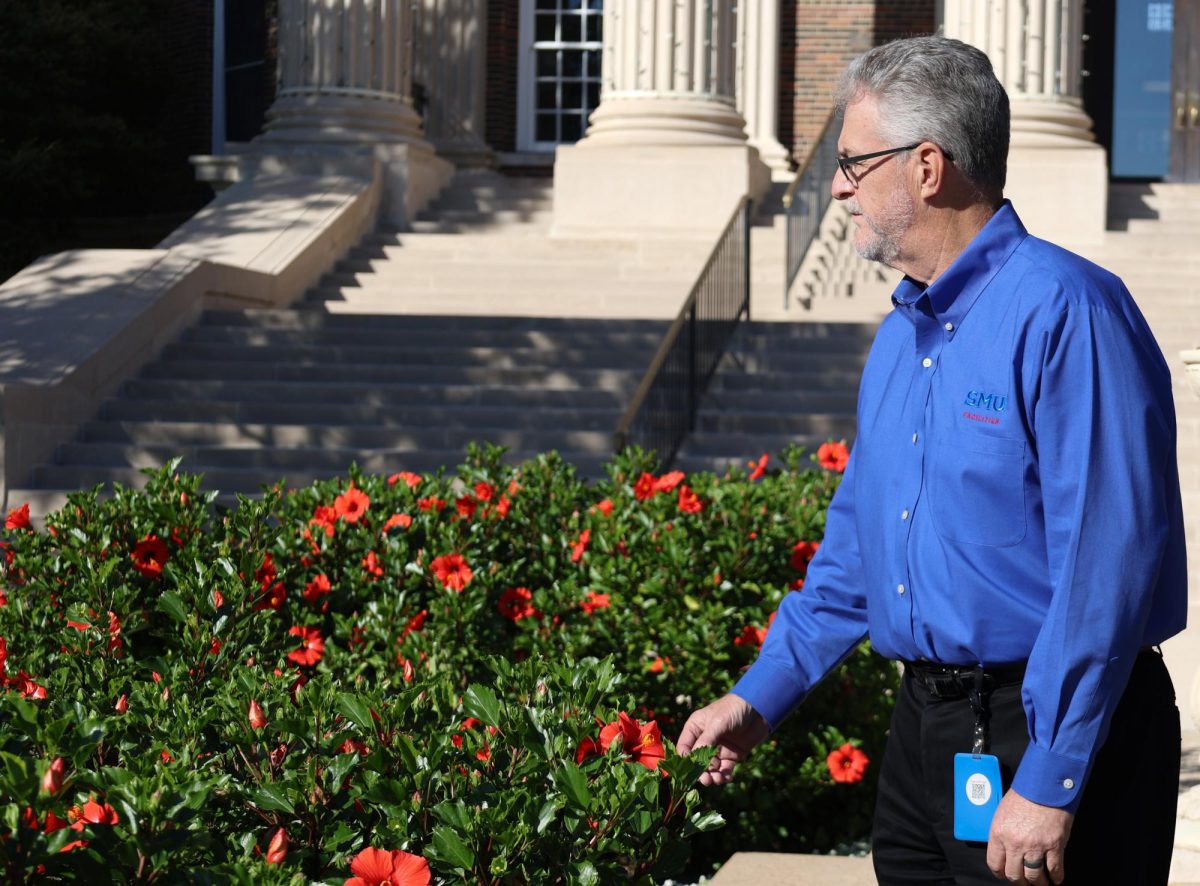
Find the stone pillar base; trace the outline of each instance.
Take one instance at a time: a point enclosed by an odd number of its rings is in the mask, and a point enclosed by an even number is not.
[[[1108,176],[1104,149],[1095,143],[1077,142],[1076,146],[1060,147],[1012,146],[1009,152],[1005,196],[1011,199],[1021,219],[1031,234],[1065,245],[1093,245],[1101,242],[1106,226]]]
[[[337,144],[287,143],[256,141],[242,154],[219,158],[223,162],[204,156],[190,158],[199,179],[209,181],[219,190],[221,185],[213,177],[218,170],[223,174],[226,184],[263,175],[295,174],[308,175],[349,175],[371,181],[378,173],[382,178],[380,220],[404,228],[444,188],[454,174],[454,166],[436,155],[428,143]]]
[[[770,172],[750,145],[707,146],[587,145],[582,144],[558,147],[555,164],[553,236],[588,237],[682,237],[715,235],[728,220],[738,200],[747,193],[758,202],[770,186]]]

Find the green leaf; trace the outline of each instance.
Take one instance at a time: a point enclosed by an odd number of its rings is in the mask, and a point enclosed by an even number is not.
[[[339,693],[336,702],[339,712],[362,729],[368,731],[374,729],[369,705],[358,696],[348,693]]]
[[[467,715],[479,719],[485,726],[500,726],[500,703],[494,691],[488,687],[480,684],[472,684],[464,695],[463,708]]]
[[[251,793],[252,801],[261,809],[271,811],[282,811],[293,815],[295,810],[293,805],[279,786],[274,784],[266,783]]]
[[[578,809],[586,811],[591,803],[592,796],[587,784],[587,780],[580,768],[570,761],[564,761],[560,768],[554,771],[553,776],[555,784],[563,793],[571,804]]]
[[[328,771],[329,775],[328,784],[333,793],[341,790],[341,786],[347,774],[360,759],[358,753],[347,754],[339,753],[330,764]]]
[[[698,813],[691,818],[688,823],[688,827],[685,832],[688,835],[695,833],[702,833],[718,829],[724,826],[726,822],[724,818],[718,811],[712,810],[702,813]]]
[[[589,861],[581,861],[574,865],[570,882],[576,886],[597,886],[600,882],[600,874],[594,865]]]
[[[560,796],[546,802],[542,807],[539,813],[537,828],[537,832],[540,834],[553,822],[563,805],[563,801]]]
[[[457,832],[447,826],[439,826],[433,829],[432,847],[437,856],[457,867],[468,871],[473,868],[475,860],[474,854],[467,846]]]
[[[176,621],[182,623],[186,623],[187,619],[187,615],[182,601],[178,595],[171,591],[165,591],[159,599],[157,608]]]

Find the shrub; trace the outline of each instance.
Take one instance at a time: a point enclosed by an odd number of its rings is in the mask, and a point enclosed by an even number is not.
[[[789,586],[800,587],[839,474],[802,466],[796,450],[778,473],[655,477],[638,451],[614,459],[607,480],[587,486],[554,454],[510,468],[492,448],[472,451],[454,476],[350,476],[223,507],[174,464],[153,476],[145,492],[80,493],[35,532],[15,510],[5,533],[6,576],[0,599],[0,843],[9,882],[44,877],[100,882],[342,882],[357,864],[422,856],[438,880],[501,883],[645,881],[707,872],[737,850],[824,850],[865,835],[873,802],[874,770],[890,712],[895,671],[864,647],[851,656],[742,769],[733,786],[700,792],[693,786],[711,751],[678,758],[671,741],[692,709],[725,692],[759,647],[772,613]]]

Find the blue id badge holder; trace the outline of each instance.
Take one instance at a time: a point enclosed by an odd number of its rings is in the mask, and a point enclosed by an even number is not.
[[[954,761],[954,789],[953,806],[955,839],[987,843],[991,822],[1003,792],[998,757],[984,753],[987,741],[987,712],[983,703],[983,672],[981,668],[976,671],[975,687],[969,696],[975,719],[974,736],[972,753],[956,753]]]

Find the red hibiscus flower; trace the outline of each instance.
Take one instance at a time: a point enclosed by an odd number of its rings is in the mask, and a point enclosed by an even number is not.
[[[867,767],[870,761],[866,754],[848,742],[830,753],[827,758],[827,766],[835,782],[848,784],[862,781]]]
[[[693,514],[703,512],[704,505],[700,498],[685,483],[679,487],[678,504],[680,512]]]
[[[408,529],[412,523],[412,517],[406,514],[401,513],[397,513],[389,517],[382,528],[382,532],[386,533],[393,528],[398,526],[403,529]]]
[[[300,648],[289,652],[287,656],[288,660],[299,666],[313,666],[322,659],[325,649],[325,642],[319,629],[296,625],[289,628],[289,634],[300,637],[302,644]]]
[[[414,489],[421,484],[423,478],[419,475],[405,470],[388,477],[387,481],[389,486],[395,486],[399,481],[403,480],[410,489]]]
[[[418,508],[423,512],[433,511],[437,512],[443,509],[446,503],[444,499],[432,497],[418,499]]]
[[[68,822],[59,818],[52,810],[47,812],[46,820],[43,827],[45,834],[51,834],[68,827]]]
[[[571,558],[572,562],[579,562],[586,550],[590,541],[590,529],[585,529],[573,543]]]
[[[643,725],[621,711],[618,720],[603,727],[599,736],[599,748],[602,753],[607,753],[611,745],[616,741],[621,740],[623,751],[632,762],[638,763],[652,770],[657,769],[665,756],[665,752],[660,731],[655,720]]]
[[[336,508],[330,506],[320,505],[315,508],[313,517],[309,520],[309,525],[315,526],[326,534],[327,537],[332,538],[335,533],[335,526],[338,515]]]
[[[594,506],[595,510],[599,511],[602,515],[606,517],[610,516],[614,508],[614,504],[611,500],[606,498]]]
[[[769,454],[763,453],[756,462],[752,461],[747,462],[747,466],[752,469],[748,477],[749,482],[756,481],[765,475],[767,465],[769,461]]]
[[[817,456],[819,464],[826,469],[840,473],[845,470],[849,457],[849,451],[844,442],[827,442],[818,448]]]
[[[581,601],[580,606],[587,615],[591,616],[596,610],[610,607],[610,599],[608,594],[603,594],[593,591],[589,591],[585,599]]]
[[[498,610],[505,617],[514,622],[519,621],[524,618],[542,618],[542,613],[532,606],[532,592],[526,587],[516,587],[505,591],[498,603]]]
[[[284,861],[287,855],[289,845],[289,841],[285,829],[281,827],[276,830],[270,839],[266,855],[266,862],[269,864],[278,864]]]
[[[65,760],[61,757],[56,757],[53,761],[43,777],[41,785],[42,791],[49,795],[57,793],[62,788],[66,765]]]
[[[346,880],[342,886],[428,886],[431,882],[431,872],[427,861],[423,857],[399,850],[389,852],[371,847],[363,850],[351,861],[351,871],[355,876]]]
[[[77,832],[81,831],[87,825],[98,825],[102,824],[111,825],[117,824],[119,820],[117,813],[111,805],[106,803],[100,804],[90,799],[81,809],[77,806],[72,806],[67,817],[73,821],[71,829]]]
[[[249,724],[253,730],[258,730],[264,728],[268,722],[262,709],[256,700],[252,699],[249,705],[248,714],[248,720]]]
[[[358,753],[361,755],[365,755],[369,753],[369,748],[364,742],[351,738],[347,738],[338,749],[341,754],[349,754]]]
[[[338,516],[347,523],[352,524],[357,523],[364,515],[370,504],[370,500],[366,494],[352,486],[346,492],[335,499],[334,509]]]
[[[122,714],[126,713],[128,710],[128,695],[123,693],[117,701],[114,708],[117,713]]]
[[[599,747],[595,741],[590,737],[585,737],[578,748],[575,757],[577,765],[581,765],[588,757],[598,755],[599,753]]]
[[[409,620],[402,632],[399,641],[401,642],[411,633],[421,630],[428,616],[428,610],[423,609]]]
[[[306,584],[303,594],[303,598],[310,603],[317,603],[322,595],[328,595],[331,591],[331,584],[327,576],[323,574],[318,574]]]
[[[655,480],[655,490],[658,492],[671,492],[685,479],[686,475],[683,471],[672,471]]]
[[[670,661],[669,657],[665,657],[659,656],[647,666],[647,671],[650,673],[662,673],[665,667],[673,671],[674,670],[670,666]]]
[[[654,496],[657,492],[655,479],[651,473],[643,472],[635,484],[634,489],[635,498],[639,501],[643,501]]]
[[[472,518],[478,508],[478,504],[472,496],[468,495],[456,499],[456,510],[460,518],[468,520]]]
[[[479,482],[475,484],[474,489],[476,499],[481,502],[487,502],[491,501],[495,493],[494,487],[485,482]]]
[[[169,558],[169,551],[166,544],[155,535],[149,534],[137,543],[131,555],[135,568],[145,576],[156,579],[161,577],[162,570]]]
[[[380,563],[375,551],[369,551],[367,555],[362,561],[362,565],[367,574],[372,580],[376,580],[384,575],[384,569]]]
[[[502,519],[508,515],[511,505],[511,499],[506,495],[502,495],[498,500],[496,504],[495,511],[497,517]]]
[[[733,642],[735,646],[752,646],[755,648],[761,648],[766,636],[767,630],[762,628],[758,628],[752,625],[746,625],[739,636],[735,638]]]
[[[430,567],[432,572],[445,588],[461,593],[473,578],[473,573],[461,554],[457,553],[452,553],[435,558],[431,563]]]
[[[791,565],[797,572],[806,573],[809,564],[815,555],[821,543],[812,541],[800,541],[794,545],[790,558]]]
[[[17,508],[11,510],[6,517],[5,528],[11,530],[25,530],[29,529],[31,524],[30,517],[30,505],[26,503]]]

